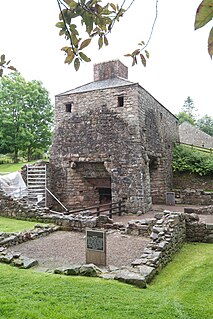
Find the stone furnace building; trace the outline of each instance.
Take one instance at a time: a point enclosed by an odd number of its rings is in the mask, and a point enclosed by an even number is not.
[[[128,68],[119,61],[115,60],[94,65],[94,81],[56,96],[55,109],[55,131],[50,161],[51,181],[51,190],[58,199],[69,209],[91,206],[109,201],[125,200],[128,212],[146,211],[150,208],[152,203],[165,203],[166,193],[172,189],[172,170],[171,165],[173,145],[178,141],[178,122],[176,117],[172,114],[141,86],[128,80]]]

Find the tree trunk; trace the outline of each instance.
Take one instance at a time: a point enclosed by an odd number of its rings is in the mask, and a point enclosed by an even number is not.
[[[19,148],[15,147],[14,154],[13,162],[16,163],[18,163],[18,149]]]

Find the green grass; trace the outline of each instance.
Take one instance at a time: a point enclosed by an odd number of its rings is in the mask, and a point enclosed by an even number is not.
[[[213,292],[213,245],[209,244],[186,244],[181,251],[175,257],[174,261],[167,266],[147,289],[139,289],[130,285],[125,284],[114,281],[109,281],[97,278],[71,277],[34,272],[31,270],[20,270],[7,265],[0,265],[0,319],[7,319],[125,319],[213,319],[213,304],[212,300]]]
[[[39,224],[35,222],[34,222],[19,220],[14,219],[10,218],[2,217],[0,215],[0,232],[16,232],[33,229],[36,224]]]
[[[35,163],[33,162],[21,162],[16,164],[10,163],[4,164],[0,164],[0,173],[4,173],[13,172],[20,171],[22,166],[26,164]]]

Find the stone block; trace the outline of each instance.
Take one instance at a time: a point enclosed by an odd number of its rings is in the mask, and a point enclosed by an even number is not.
[[[115,275],[114,279],[125,283],[134,285],[140,288],[146,288],[146,281],[144,277],[145,276],[140,275],[139,273],[131,272],[127,270],[121,270]]]
[[[20,258],[23,260],[23,265],[19,268],[28,269],[32,267],[38,265],[38,261],[37,260],[25,257]]]
[[[101,270],[96,266],[93,264],[84,264],[86,265],[82,265],[80,268],[79,274],[82,276],[97,277],[100,273],[101,275]]]

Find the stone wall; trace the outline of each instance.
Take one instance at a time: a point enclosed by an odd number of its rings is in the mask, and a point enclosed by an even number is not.
[[[92,163],[104,166],[111,180],[112,201],[116,202],[120,199],[127,199],[127,205],[136,210],[140,207],[145,211],[150,205],[151,201],[149,187],[146,181],[148,166],[143,149],[140,144],[139,125],[136,113],[132,106],[137,101],[136,96],[137,91],[135,86],[125,88],[125,108],[117,108],[117,94],[124,94],[124,89],[122,88],[94,91],[92,97],[90,92],[57,98],[56,105],[56,116],[58,124],[56,122],[55,137],[52,149],[50,162],[52,174],[52,180],[54,184],[51,188],[64,205],[69,208],[73,208],[85,206],[91,206],[97,203],[89,193],[87,196],[88,186],[88,176],[87,167]],[[64,104],[72,97],[73,105],[73,113],[68,115],[63,112]],[[84,172],[79,170],[80,165],[85,167]],[[94,178],[98,178],[97,174],[94,170]],[[100,101],[105,104],[100,105]],[[75,170],[72,165],[76,165]],[[77,109],[75,113],[75,104]]]
[[[104,80],[118,76],[119,77],[127,79],[128,77],[128,68],[124,65],[118,60],[113,60],[115,61],[110,61],[102,63],[96,64],[94,66],[94,81],[97,81]]]
[[[183,213],[178,213],[166,211],[164,213],[156,215],[157,219],[155,224],[152,229],[152,232],[150,236],[151,240],[147,247],[145,249],[141,257],[132,262],[133,267],[140,266],[148,266],[152,268],[155,272],[159,272],[172,258],[176,252],[180,249],[185,241],[186,237],[186,227],[184,215]]]
[[[213,205],[213,192],[204,191],[199,189],[186,189],[184,190],[175,190],[175,202],[178,204],[197,205]]]
[[[192,242],[198,242],[213,243],[213,224],[207,224],[203,222],[199,221],[199,219],[198,215],[194,214],[185,214],[186,226],[186,240]]]
[[[149,159],[149,169],[151,188],[152,203],[165,203],[166,192],[171,191],[173,185],[172,160],[172,155],[175,141],[176,143],[179,139],[178,128],[178,121],[176,117],[171,114],[168,110],[151,96],[146,90],[139,86],[139,98],[138,109],[140,125],[140,132],[142,144],[145,148]]]
[[[32,240],[49,235],[51,233],[58,230],[60,228],[56,226],[42,225],[36,225],[34,228],[34,229],[28,231],[18,232],[6,233],[0,232],[0,246],[7,247],[20,244],[27,241]]]
[[[190,174],[182,172],[181,173],[177,172],[175,172],[173,178],[173,188],[176,189],[180,190],[191,189],[198,189],[206,191],[209,190],[213,190],[213,176],[211,175],[201,176],[197,174]]]
[[[33,206],[29,207],[25,200],[17,200],[5,195],[0,190],[0,216],[13,218],[23,220],[28,220],[38,222],[46,223],[50,224],[53,223],[58,226],[63,230],[76,231],[85,231],[86,228],[106,228],[120,229],[124,227],[123,224],[117,223],[113,223],[112,219],[111,219],[106,216],[95,216],[92,214],[88,216],[87,212],[77,215],[72,214],[68,215],[61,213],[53,213],[50,209],[46,208],[45,209]]]
[[[50,161],[51,177],[51,190],[68,209],[80,207],[87,207],[98,203],[99,199],[98,190],[100,186],[96,184],[99,178],[97,168],[101,165],[110,182],[112,201],[125,200],[128,212],[136,212],[140,209],[144,212],[150,209],[153,196],[153,202],[165,203],[165,192],[171,190],[172,182],[171,159],[174,142],[178,142],[178,132],[177,119],[137,83],[130,82],[126,79],[121,79],[120,76],[127,77],[126,68],[118,61],[114,61],[109,65],[108,63],[95,66],[95,77],[96,81],[56,96],[55,117],[55,129]],[[88,167],[93,162],[93,185],[89,182]],[[69,105],[69,113],[65,106]]]
[[[213,148],[213,137],[200,130],[196,127],[187,122],[185,122],[181,124],[179,128],[180,136],[180,142],[183,143],[196,146],[208,148]]]

